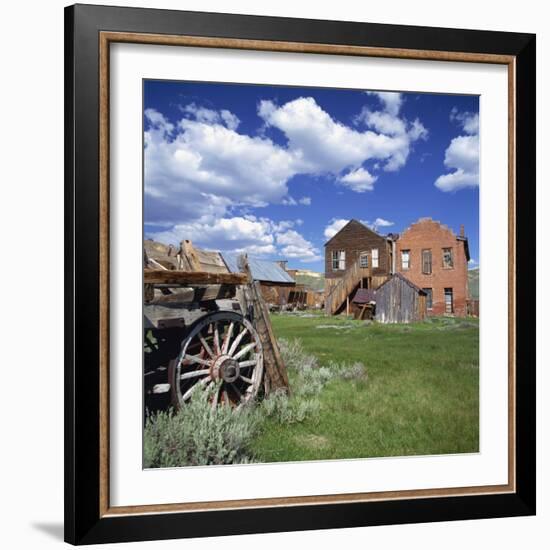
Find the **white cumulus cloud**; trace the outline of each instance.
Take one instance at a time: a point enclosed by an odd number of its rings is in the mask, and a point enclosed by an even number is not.
[[[406,164],[413,143],[419,140],[426,140],[428,136],[428,131],[418,118],[411,122],[399,114],[403,101],[402,93],[394,92],[364,92],[368,95],[377,97],[383,106],[383,110],[372,110],[366,105],[354,119],[356,125],[364,124],[368,128],[391,138],[396,147],[393,153],[386,161],[383,167],[384,171],[396,171]]]
[[[275,222],[267,218],[258,218],[254,216],[235,216],[230,218],[224,218],[213,220],[208,218],[177,224],[168,229],[148,233],[148,237],[164,243],[177,245],[184,239],[191,239],[196,246],[204,249],[237,253],[246,253],[252,256],[263,257],[281,256],[299,260],[303,262],[312,262],[320,259],[319,250],[309,241],[293,228],[300,225],[301,220]]]
[[[149,108],[145,113],[151,127],[145,133],[144,169],[146,202],[145,215],[147,222],[169,221],[176,223],[181,220],[197,219],[206,214],[218,217],[225,214],[229,206],[236,205],[261,206],[279,202],[288,194],[287,181],[296,172],[292,155],[268,139],[253,137],[236,132],[219,121],[211,123],[205,121],[212,119],[212,115],[201,112],[196,120],[182,119],[177,126],[169,125],[161,114]]]
[[[447,192],[454,191],[465,188],[471,188],[479,186],[479,117],[478,113],[460,112],[454,107],[450,114],[450,120],[459,124],[466,135],[461,135],[452,139],[445,153],[444,165],[453,171],[437,178],[434,185],[442,191]]]
[[[324,230],[324,236],[328,239],[332,238],[337,233],[351,220],[348,219],[332,219],[329,223]]]
[[[311,197],[305,196],[298,199],[296,199],[290,196],[289,196],[282,199],[281,203],[288,206],[304,205],[307,206],[311,205]]]
[[[354,191],[361,192],[371,189],[376,178],[362,165],[369,160],[381,161],[385,170],[397,170],[406,163],[412,141],[425,135],[420,122],[406,123],[402,119],[391,120],[392,113],[398,113],[396,97],[387,96],[383,103],[389,111],[370,114],[369,130],[359,131],[335,120],[310,97],[301,97],[280,106],[269,100],[260,101],[257,112],[267,126],[279,129],[285,135],[286,143],[281,145],[262,135],[253,136],[237,132],[240,121],[236,115],[225,109],[216,110],[191,103],[179,107],[183,117],[176,123],[169,121],[162,113],[150,108],[145,111],[148,127],[145,133],[144,169],[145,181],[145,220],[149,224],[168,223],[175,224],[208,216],[214,219],[224,217],[233,207],[262,207],[270,204],[311,205],[311,197],[294,198],[289,195],[288,181],[297,174],[317,175],[332,174],[335,181]]]
[[[348,173],[340,178],[339,182],[343,185],[357,192],[363,192],[373,190],[373,185],[377,178],[371,174],[365,169],[361,167]]]
[[[280,247],[281,252],[284,257],[295,259],[299,259],[303,262],[312,262],[321,259],[318,249],[314,245],[295,230],[289,230],[285,232],[277,234],[276,238],[277,243]]]
[[[378,217],[373,223],[372,221],[372,225],[374,228],[381,227],[389,227],[394,225],[394,222]]]
[[[231,130],[236,130],[240,123],[240,119],[236,115],[225,109],[218,111],[201,106],[194,103],[189,104],[184,106],[180,106],[180,110],[186,115],[200,122],[204,122],[210,124],[216,123],[219,124],[223,124]]]
[[[366,91],[365,93],[368,95],[376,96],[384,106],[385,110],[392,116],[397,116],[400,110],[403,103],[403,97],[401,93],[397,92],[378,92]]]
[[[267,126],[277,128],[283,132],[288,140],[288,150],[293,153],[298,169],[304,173],[328,173],[337,174],[347,169],[357,169],[367,160],[376,159],[385,161],[392,171],[404,165],[408,155],[411,138],[407,133],[383,133],[382,128],[388,129],[390,125],[389,119],[385,124],[366,124],[373,129],[358,131],[335,120],[310,97],[302,97],[278,107],[274,102],[267,100],[261,101],[258,110],[259,116],[263,118]],[[393,121],[394,127],[399,125],[398,121]],[[379,118],[385,118],[382,113]]]

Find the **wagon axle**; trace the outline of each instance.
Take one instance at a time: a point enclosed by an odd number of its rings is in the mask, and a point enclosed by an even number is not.
[[[238,361],[226,355],[220,355],[214,362],[213,366],[210,369],[210,375],[213,380],[216,381],[222,380],[227,383],[233,383],[240,377],[240,369]]]

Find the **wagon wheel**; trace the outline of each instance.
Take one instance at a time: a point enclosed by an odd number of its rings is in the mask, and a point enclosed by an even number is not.
[[[170,379],[174,404],[179,407],[188,402],[195,391],[200,388],[210,388],[219,385],[212,398],[212,405],[225,404],[238,408],[253,400],[257,394],[262,380],[263,368],[263,360],[262,347],[257,332],[249,321],[241,315],[234,312],[222,311],[206,315],[195,324],[183,342],[181,350],[171,370]]]

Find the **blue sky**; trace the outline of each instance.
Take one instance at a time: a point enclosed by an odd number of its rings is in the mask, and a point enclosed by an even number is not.
[[[202,248],[243,252],[268,259],[289,259],[289,266],[324,271],[323,244],[352,217],[372,226],[380,233],[400,232],[420,217],[433,217],[457,231],[464,223],[473,260],[478,261],[479,183],[478,97],[340,89],[159,81],[144,81],[144,204],[146,237],[176,244],[186,237]]]

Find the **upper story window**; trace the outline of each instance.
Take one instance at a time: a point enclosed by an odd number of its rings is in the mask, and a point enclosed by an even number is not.
[[[360,255],[360,267],[363,268],[369,268],[368,255],[366,252],[362,252]]]
[[[454,265],[453,260],[453,252],[452,248],[444,248],[442,249],[443,253],[443,268],[453,268]]]
[[[407,271],[410,267],[410,250],[402,250],[401,253],[401,259],[402,269]]]
[[[345,251],[343,250],[334,250],[336,251],[332,251],[332,270],[334,271],[341,270],[345,270]]]
[[[425,274],[431,274],[432,272],[432,251],[429,249],[426,249],[422,250],[422,273]]]
[[[376,248],[371,250],[372,260],[372,267],[374,268],[378,268],[379,266],[379,250]]]

